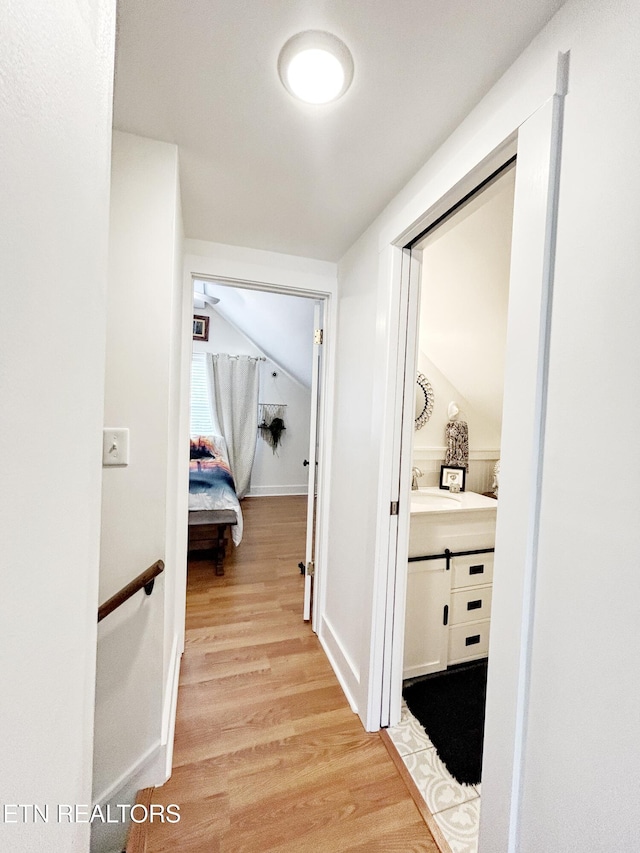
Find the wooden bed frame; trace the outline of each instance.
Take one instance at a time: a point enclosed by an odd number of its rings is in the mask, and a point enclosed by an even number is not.
[[[232,510],[193,510],[189,512],[188,529],[188,552],[205,551],[212,551],[215,562],[215,575],[224,576],[224,569],[223,564],[226,551],[227,537],[227,528],[237,523],[236,513]]]

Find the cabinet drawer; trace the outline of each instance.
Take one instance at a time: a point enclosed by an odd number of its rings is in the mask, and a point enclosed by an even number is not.
[[[451,594],[451,600],[450,625],[454,625],[488,619],[491,612],[491,599],[492,587],[488,585],[481,587],[476,587],[456,591]]]
[[[452,558],[452,589],[472,586],[489,584],[492,582],[493,570],[493,553],[479,554],[467,556],[457,556]]]
[[[453,626],[449,630],[449,647],[448,664],[450,665],[477,658],[486,657],[488,653],[490,620]]]

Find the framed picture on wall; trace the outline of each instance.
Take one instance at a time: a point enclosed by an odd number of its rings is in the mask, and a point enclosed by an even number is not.
[[[195,340],[208,341],[209,333],[209,317],[202,315],[194,315],[193,320],[193,339]]]
[[[459,466],[450,466],[442,465],[440,476],[440,489],[452,491],[465,491],[466,468]]]

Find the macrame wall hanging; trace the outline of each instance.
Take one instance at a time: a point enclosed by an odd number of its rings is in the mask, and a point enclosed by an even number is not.
[[[275,455],[278,447],[282,441],[283,433],[286,429],[284,418],[286,404],[275,404],[259,403],[259,428],[261,436],[271,447]]]

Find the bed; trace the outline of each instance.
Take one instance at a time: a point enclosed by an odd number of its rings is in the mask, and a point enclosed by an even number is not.
[[[243,531],[243,519],[227,457],[226,445],[223,437],[214,435],[192,437],[190,447],[189,490],[189,552],[210,550],[214,553],[216,575],[223,575],[228,531],[235,546],[240,544]]]

